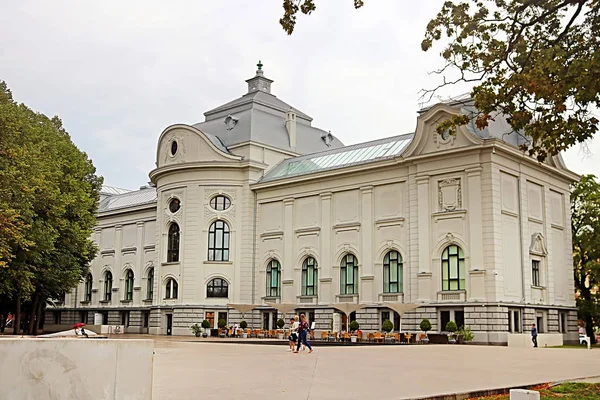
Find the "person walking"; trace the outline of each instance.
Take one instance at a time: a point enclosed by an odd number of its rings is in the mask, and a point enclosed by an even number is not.
[[[297,331],[299,324],[296,320],[294,316],[293,315],[290,319],[289,323],[290,329],[290,334],[288,338],[289,342],[289,347],[288,352],[292,352],[294,349],[298,340],[298,336]]]
[[[532,324],[531,331],[532,341],[534,345],[533,347],[536,348],[538,347],[537,338],[538,334],[537,329],[535,324],[536,323]]]
[[[308,322],[307,322],[305,314],[300,314],[300,321],[299,325],[298,330],[299,337],[296,349],[293,353],[298,353],[298,352],[302,343],[309,349],[309,353],[313,352],[312,348],[310,344],[307,340],[307,336],[309,328]]]

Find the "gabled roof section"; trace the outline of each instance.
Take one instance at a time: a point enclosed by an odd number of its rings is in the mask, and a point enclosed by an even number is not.
[[[107,197],[101,200],[98,209],[98,213],[108,212],[115,210],[128,208],[156,202],[157,198],[157,193],[155,187],[151,187],[133,191],[132,191]]]
[[[327,151],[287,159],[282,161],[262,178],[260,182],[266,182],[341,168],[356,165],[369,163],[396,157],[402,154],[413,138],[415,134],[411,133],[363,143],[361,143]]]
[[[119,188],[111,186],[103,185],[100,190],[100,194],[103,195],[109,196],[122,194],[127,193],[133,191],[129,189],[127,189]]]

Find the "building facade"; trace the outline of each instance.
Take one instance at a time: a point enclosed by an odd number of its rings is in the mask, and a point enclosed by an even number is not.
[[[103,325],[124,325],[127,332],[159,334],[190,335],[190,324],[207,319],[215,328],[219,319],[238,323],[243,316],[227,304],[255,304],[257,308],[243,317],[253,327],[273,328],[280,314],[266,303],[294,303],[316,323],[316,331],[331,329],[334,303],[356,303],[364,306],[353,315],[364,331],[379,330],[384,319],[392,319],[397,330],[400,318],[385,302],[402,302],[420,305],[402,317],[402,329],[416,331],[421,320],[428,317],[435,331],[442,331],[449,320],[473,329],[477,342],[506,344],[509,332],[525,332],[534,321],[542,332],[563,333],[566,340],[576,339],[577,315],[574,302],[570,226],[569,184],[578,177],[567,169],[559,156],[541,164],[518,149],[523,140],[500,118],[482,132],[470,124],[451,134],[438,134],[435,127],[450,116],[474,111],[468,100],[435,105],[418,113],[416,132],[348,146],[328,132],[312,126],[312,118],[271,95],[271,83],[259,66],[256,76],[248,80],[248,92],[240,98],[205,113],[205,121],[196,125],[172,124],[158,138],[155,169],[150,172],[151,184],[136,191],[104,188],[93,238],[100,250],[86,279],[46,316],[46,323],[94,322],[94,316],[101,314]]]

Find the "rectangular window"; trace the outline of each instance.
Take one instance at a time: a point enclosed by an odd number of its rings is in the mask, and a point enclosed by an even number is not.
[[[455,314],[454,318],[456,318],[454,320],[456,324],[458,329],[461,329],[461,327],[464,327],[464,311],[455,311],[454,314]]]
[[[218,315],[218,320],[225,320],[225,321],[227,325],[227,312],[219,312]]]
[[[382,325],[383,327],[383,322],[387,320],[390,320],[390,312],[388,311],[383,311],[381,314],[380,328]]]
[[[102,324],[104,325],[108,325],[109,315],[107,311],[103,312],[102,313]]]
[[[210,328],[214,328],[214,312],[206,312],[205,315],[205,319],[209,322],[210,326]]]
[[[567,315],[565,312],[561,312],[560,315],[560,319],[559,324],[561,334],[562,333],[567,333]]]
[[[143,314],[143,326],[144,328],[148,328],[149,326],[149,320],[150,312],[146,311],[144,311]]]
[[[129,311],[122,311],[121,314],[121,325],[128,327],[130,318]]]
[[[54,319],[54,324],[59,325],[61,324],[61,312],[58,311],[53,313]]]
[[[446,327],[446,326],[450,320],[450,311],[441,311],[440,314],[440,322],[441,320],[440,329],[441,331],[445,331]]]
[[[532,260],[532,285],[535,286],[541,286],[540,283],[540,261],[536,260]]]
[[[79,316],[80,322],[87,324],[88,322],[88,312],[86,311],[80,311]]]
[[[508,331],[512,333],[520,333],[521,331],[521,317],[520,310],[509,310],[508,315]]]

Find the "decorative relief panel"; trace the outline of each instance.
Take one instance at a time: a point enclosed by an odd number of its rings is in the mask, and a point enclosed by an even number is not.
[[[225,189],[221,187],[215,187],[211,188],[209,187],[204,189],[205,197],[204,210],[204,214],[205,222],[215,217],[223,216],[233,223],[235,223],[236,195],[236,189]],[[222,195],[226,196],[231,200],[231,204],[226,210],[220,211],[215,210],[209,205],[211,198],[217,195]]]
[[[186,161],[186,155],[185,142],[182,134],[178,132],[171,132],[164,137],[163,144],[163,150],[164,159],[163,164],[173,163],[181,163]],[[175,154],[172,154],[173,142],[176,142],[176,150]]]
[[[460,178],[453,178],[451,179],[446,179],[438,182],[438,200],[440,208],[440,211],[453,211],[462,209],[462,203],[461,182]]]

